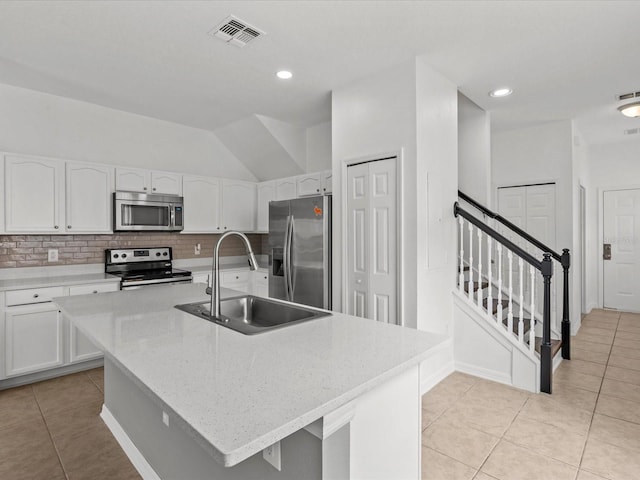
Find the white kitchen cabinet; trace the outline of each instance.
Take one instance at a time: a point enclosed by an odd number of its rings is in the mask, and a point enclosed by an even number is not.
[[[64,362],[63,341],[63,329],[62,320],[56,304],[50,302],[37,304],[8,307],[5,312],[5,360],[6,378],[61,366]]]
[[[7,155],[5,159],[5,229],[7,233],[21,232],[38,233],[60,233],[64,228],[64,161],[23,156]]]
[[[263,270],[257,270],[252,272],[252,279],[251,294],[258,296],[267,297],[269,296],[268,281],[268,272]]]
[[[256,232],[268,232],[269,228],[269,202],[276,199],[276,186],[275,181],[266,181],[268,182],[263,182],[257,185],[256,223]]]
[[[116,190],[121,191],[129,191],[133,192],[178,195],[182,195],[182,175],[175,173],[132,168],[116,168]]]
[[[211,270],[204,272],[196,272],[192,273],[193,281],[193,283],[202,283],[207,284],[209,278],[211,274]]]
[[[112,232],[112,207],[111,194],[114,188],[113,179],[113,167],[95,164],[74,162],[66,162],[66,171],[65,194],[66,201],[65,216],[66,232],[71,233],[107,233]]]
[[[276,200],[285,200],[292,199],[297,197],[297,184],[296,177],[291,177],[287,178],[276,180]]]
[[[319,195],[323,193],[323,172],[318,172],[312,174],[302,175],[297,177],[297,197]]]
[[[251,280],[250,275],[251,271],[247,267],[247,269],[230,270],[220,271],[220,283],[221,287],[237,290],[247,294],[251,293]]]
[[[184,175],[183,180],[184,214],[184,229],[182,233],[219,233],[221,229],[221,182],[218,178]]]
[[[224,179],[222,186],[222,231],[233,230],[247,232],[255,230],[256,189],[256,183],[237,180],[230,180]]]
[[[332,172],[333,171],[330,170],[323,172],[323,193],[327,194],[332,193]]]
[[[68,357],[66,363],[76,363],[93,359],[99,358],[104,354],[88,338],[73,325],[69,323],[68,328]],[[75,295],[94,294],[106,292],[118,291],[119,287],[117,283],[111,282],[110,283],[96,284],[75,285],[69,287],[69,296]]]

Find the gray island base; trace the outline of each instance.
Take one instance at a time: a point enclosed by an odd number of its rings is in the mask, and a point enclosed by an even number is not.
[[[177,304],[206,300],[202,285],[193,284],[55,299],[62,313],[105,352],[105,401],[101,416],[144,479],[250,479],[420,479],[421,440],[420,365],[443,344],[443,337],[337,313],[260,335],[246,336],[172,308]],[[223,290],[223,297],[236,293]]]

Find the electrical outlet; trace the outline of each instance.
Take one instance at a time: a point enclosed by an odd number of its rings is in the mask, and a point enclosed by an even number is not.
[[[200,255],[201,251],[201,245],[202,244],[198,243],[194,246],[194,254],[196,255]]]
[[[48,252],[48,262],[58,262],[58,249],[49,249]]]
[[[169,425],[169,417],[167,413],[163,411],[162,414],[162,419],[164,424],[168,427]]]
[[[263,450],[263,458],[275,468],[279,471],[281,471],[281,448],[280,441],[279,441],[268,447]]]

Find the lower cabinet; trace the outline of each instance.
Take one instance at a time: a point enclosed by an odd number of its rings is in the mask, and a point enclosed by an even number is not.
[[[62,319],[56,304],[49,302],[38,304],[8,307],[5,313],[5,369],[7,377],[25,374],[41,370],[57,367],[64,364],[63,331]]]
[[[251,271],[247,269],[238,269],[236,270],[225,270],[220,272],[220,281],[222,287],[237,290],[249,294],[260,296],[268,297],[268,272],[261,270]],[[193,283],[207,283],[207,280],[210,275],[210,272],[198,272],[193,274]]]

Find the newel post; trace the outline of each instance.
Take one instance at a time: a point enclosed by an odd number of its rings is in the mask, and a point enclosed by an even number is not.
[[[553,370],[551,346],[551,280],[553,273],[553,265],[550,253],[544,253],[541,265],[541,272],[543,277],[544,289],[543,314],[543,328],[540,352],[541,362],[541,383],[540,388],[542,392],[552,394],[552,376]]]
[[[563,249],[563,253],[561,256],[561,263],[563,270],[563,312],[561,329],[562,339],[562,359],[570,359],[570,341],[571,333],[570,310],[569,287],[569,270],[571,263],[571,258],[569,249]]]

